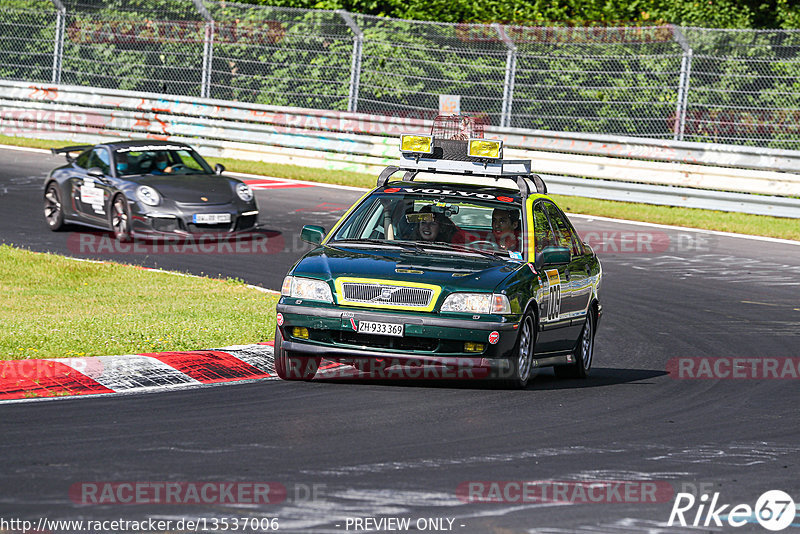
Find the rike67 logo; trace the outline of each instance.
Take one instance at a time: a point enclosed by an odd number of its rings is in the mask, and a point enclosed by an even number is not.
[[[716,492],[711,496],[704,494],[697,499],[692,493],[678,493],[669,517],[668,526],[677,524],[681,526],[706,527],[713,525],[723,527],[725,522],[729,527],[739,527],[756,522],[766,529],[772,531],[781,531],[792,524],[796,514],[796,506],[791,496],[781,490],[770,490],[760,495],[753,508],[748,504],[739,504],[735,505],[719,503],[720,493]]]

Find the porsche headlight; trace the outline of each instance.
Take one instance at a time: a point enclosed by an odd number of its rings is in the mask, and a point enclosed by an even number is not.
[[[246,202],[250,202],[253,198],[253,193],[249,186],[243,183],[238,183],[236,186],[236,192],[238,196],[242,201]]]
[[[446,298],[441,308],[442,312],[470,313],[483,314],[510,314],[510,304],[507,297],[502,294],[474,293],[453,293]]]
[[[287,297],[322,301],[332,303],[333,299],[330,287],[327,283],[321,280],[290,276],[286,276],[282,285],[281,295]]]
[[[153,188],[149,186],[141,186],[136,189],[136,196],[138,200],[147,205],[152,206],[157,206],[161,200],[160,196],[157,191]]]

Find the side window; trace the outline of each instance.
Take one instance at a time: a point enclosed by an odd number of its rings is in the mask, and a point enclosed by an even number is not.
[[[89,169],[88,165],[89,159],[93,151],[85,151],[77,157],[75,162],[77,166],[84,169]]]
[[[535,240],[535,253],[541,252],[546,246],[556,246],[557,242],[546,215],[543,209],[543,204],[539,202],[533,205],[534,232]]]
[[[337,233],[333,239],[362,239],[367,238],[378,239],[382,239],[384,231],[382,224],[384,220],[384,212],[383,205],[378,199],[374,199],[370,202],[366,202],[360,206],[358,210],[351,215]]]
[[[584,252],[581,246],[579,249],[579,243],[569,223],[555,205],[548,202],[544,204],[545,209],[553,227],[558,245],[570,249],[573,255],[580,255]]]
[[[573,254],[577,254],[582,255],[587,253],[583,245],[582,239],[573,225],[572,225],[570,220],[564,215],[564,219],[569,227],[570,228],[573,240]]]
[[[102,148],[96,148],[91,152],[88,163],[88,168],[97,167],[101,169],[104,174],[109,174],[110,164],[110,156],[107,150]]]

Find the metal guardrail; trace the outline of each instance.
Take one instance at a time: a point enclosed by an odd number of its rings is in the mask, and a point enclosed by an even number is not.
[[[440,96],[469,114],[482,114],[495,126],[759,146],[800,150],[800,89],[793,83],[800,75],[798,30],[751,30],[685,27],[668,24],[619,26],[604,24],[537,26],[510,24],[443,23],[350,13],[342,10],[301,9],[222,0],[117,0],[106,2],[79,0],[0,0],[0,70],[4,78],[37,83],[58,83],[253,102],[284,106],[381,114],[409,113],[432,119],[440,108]]]
[[[44,85],[0,80],[0,134],[90,142],[116,137],[151,138],[188,141],[206,155],[300,165],[330,169],[376,172],[398,159],[397,136],[402,132],[429,131],[430,122],[406,117],[389,117],[356,113],[277,107],[217,100],[61,85]],[[550,176],[551,192],[607,199],[695,207],[800,218],[800,198],[800,179],[800,151],[794,151],[543,131],[489,128],[487,136],[504,138],[507,158],[533,159],[535,171]]]

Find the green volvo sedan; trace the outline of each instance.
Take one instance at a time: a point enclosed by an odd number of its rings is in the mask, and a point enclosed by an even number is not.
[[[351,365],[360,371],[379,376],[501,379],[509,387],[524,388],[541,367],[553,366],[558,377],[586,378],[592,366],[595,333],[602,310],[599,295],[602,270],[595,252],[581,240],[567,217],[547,195],[545,182],[531,171],[531,161],[502,159],[502,142],[480,138],[458,139],[409,134],[401,136],[401,161],[381,172],[376,188],[364,195],[329,231],[311,224],[302,228],[302,239],[317,246],[293,266],[283,282],[277,313],[274,350],[276,373],[284,380],[310,380],[316,375],[322,359]],[[391,369],[438,369],[439,372],[392,374]]]

